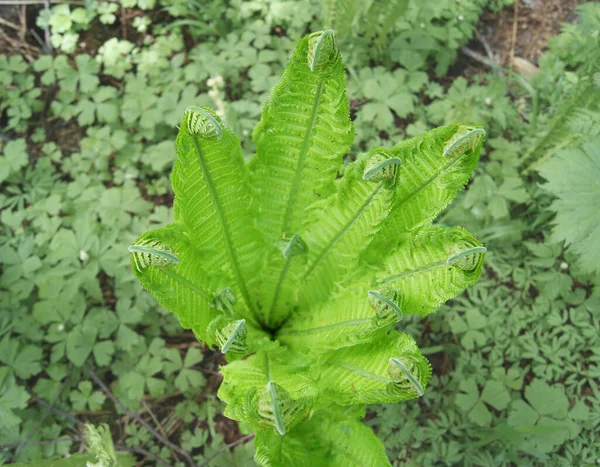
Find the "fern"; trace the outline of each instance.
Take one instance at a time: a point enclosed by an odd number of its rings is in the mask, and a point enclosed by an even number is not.
[[[375,147],[342,168],[342,158],[349,148],[354,135],[345,90],[345,75],[335,36],[331,30],[309,35],[300,41],[279,84],[274,89],[253,136],[258,151],[247,166],[242,159],[239,142],[221,119],[208,109],[190,107],[184,114],[177,141],[177,160],[171,177],[175,194],[175,223],[143,235],[130,247],[132,270],[161,304],[175,313],[183,326],[210,345],[218,345],[228,358],[218,396],[226,403],[225,416],[248,424],[256,430],[256,460],[262,466],[343,465],[389,465],[383,448],[370,429],[359,423],[366,403],[406,401],[424,394],[432,369],[412,338],[393,329],[405,314],[427,314],[478,280],[486,249],[462,228],[432,227],[433,220],[467,182],[477,162],[484,135],[483,129],[463,124],[442,127],[387,149]]]
[[[354,30],[364,36],[366,40],[375,45],[379,50],[383,49],[385,40],[395,24],[404,14],[408,6],[409,0],[373,0],[362,2],[355,0],[326,0],[324,4],[325,22],[326,26],[336,30],[342,39],[349,37]]]

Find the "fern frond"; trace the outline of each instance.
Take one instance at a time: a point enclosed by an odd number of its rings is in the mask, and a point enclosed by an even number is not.
[[[269,327],[276,327],[285,317],[273,313],[273,293],[288,262],[277,249],[278,240],[299,233],[303,235],[311,207],[314,203],[329,196],[334,190],[334,180],[343,156],[349,149],[354,136],[345,89],[345,71],[332,30],[310,35],[301,40],[284,73],[281,82],[274,88],[271,96],[253,133],[257,153],[250,163],[252,182],[258,202],[258,224],[268,248],[262,269],[270,272],[256,284],[257,301],[266,316],[262,316]],[[295,299],[293,291],[282,282],[280,287],[278,309],[288,310]],[[298,261],[291,259],[292,265]]]
[[[256,308],[250,297],[247,282],[255,274],[261,237],[252,228],[255,214],[248,184],[248,170],[243,158],[239,140],[216,114],[206,108],[190,107],[185,112],[176,142],[177,160],[171,176],[175,199],[174,206],[175,222],[182,225],[195,249],[207,252],[203,266],[209,272],[217,271],[231,278],[230,286],[236,295],[251,313],[250,319],[258,322]]]
[[[454,297],[477,281],[481,272],[486,249],[466,231],[459,227],[446,228],[432,227],[422,231],[411,242],[402,245],[392,254],[387,259],[384,266],[385,272],[377,273],[377,283],[381,286],[391,286],[400,291],[403,297],[403,313],[408,314],[417,313],[424,316],[436,310],[441,304]]]
[[[297,285],[302,279],[302,275],[306,266],[308,246],[297,232],[292,238],[283,237],[279,240],[277,251],[268,258],[269,263],[261,272],[257,286],[259,290],[258,296],[261,309],[261,318],[268,327],[275,328],[284,320],[297,303],[299,289]]]
[[[291,235],[296,232],[302,232],[306,217],[306,211],[314,202],[326,197],[333,192],[333,183],[343,155],[348,152],[354,136],[345,89],[345,71],[333,34],[330,30],[310,35],[301,40],[287,67],[279,84],[273,89],[271,97],[263,109],[261,120],[254,130],[253,137],[257,151],[250,163],[253,187],[257,192],[259,207],[259,226],[267,242],[274,245],[282,234]],[[320,65],[311,70],[315,56]]]
[[[290,358],[295,358],[290,352],[281,350],[267,354],[262,350],[244,360],[238,360],[222,368],[224,379],[217,395],[228,404],[223,415],[236,420],[248,422],[260,427],[269,428],[281,436],[307,417],[318,393],[315,383],[301,371],[290,372]]]
[[[390,211],[387,217],[381,224],[381,229],[363,256],[365,263],[378,264],[386,253],[420,229],[431,224],[435,218],[454,198],[459,191],[464,188],[477,164],[484,135],[483,129],[465,124],[456,124],[438,128],[398,144],[389,150],[392,156],[399,158],[402,162],[390,203]]]
[[[385,149],[377,147],[347,166],[337,193],[323,204],[321,215],[308,232],[309,250],[307,268],[302,279],[307,284],[300,303],[303,308],[311,307],[327,298],[336,282],[340,282],[346,274],[357,266],[360,255],[367,247],[379,228],[380,224],[388,213],[388,204],[389,192],[395,184],[400,168],[400,159],[392,157]]]
[[[277,336],[282,343],[299,352],[312,352],[319,353],[344,347],[366,343],[383,336],[383,332],[401,319],[402,296],[392,289],[378,291],[372,290],[362,284],[358,284],[347,288],[342,288],[325,303],[300,313],[293,314]]]
[[[177,226],[172,224],[164,228],[147,232],[130,247],[132,268],[144,288],[151,293],[160,305],[172,311],[177,317],[184,328],[193,330],[195,334],[209,345],[215,344],[215,336],[208,332],[208,324],[217,317],[219,312],[212,304],[215,296],[228,282],[228,277],[208,274],[202,265],[204,258],[200,256],[187,237]]]
[[[389,335],[367,344],[340,349],[329,354],[319,384],[323,395],[333,403],[343,405],[394,402],[416,398],[422,394],[431,376],[431,368],[426,358],[421,355],[414,340],[407,335],[392,331]],[[400,362],[405,371],[399,371],[396,362]]]
[[[349,412],[341,408],[335,406],[329,409],[316,412],[311,418],[284,437],[278,436],[271,431],[259,430],[256,436],[255,443],[256,449],[255,460],[261,467],[315,467],[348,466],[357,467],[372,466],[383,467],[390,466],[384,447],[370,428],[362,424],[360,420],[364,414],[356,411]]]

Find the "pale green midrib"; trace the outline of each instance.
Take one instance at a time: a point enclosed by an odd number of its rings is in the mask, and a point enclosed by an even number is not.
[[[310,117],[309,116],[308,126],[303,143],[298,162],[294,182],[291,188],[282,224],[282,230],[284,234],[289,227],[290,218],[297,194],[302,176],[302,172],[307,154],[315,123],[318,109],[322,95],[324,82],[320,80],[317,85]]]
[[[381,285],[396,281],[412,275],[418,274],[443,267],[449,266],[453,268],[456,261],[450,261],[450,259],[457,256],[457,255],[464,254],[480,247],[471,247],[461,251],[444,260],[432,263],[425,266],[419,268],[406,271],[389,277],[376,282]],[[470,254],[479,254],[478,252],[474,252]]]
[[[386,378],[372,373],[365,370],[344,362],[339,361],[335,361],[333,364],[348,370],[356,373],[366,378],[373,380],[382,382],[387,383],[394,382],[390,378]]]
[[[321,252],[307,271],[304,276],[305,281],[310,276],[320,262],[335,245],[355,223],[367,208],[383,186],[381,182],[372,193],[360,207],[355,214],[344,226],[330,241]]]
[[[408,277],[412,275],[418,274],[446,266],[451,266],[446,260],[441,261],[429,264],[420,268],[415,269],[406,271],[400,274],[394,275],[382,280],[377,282],[381,285],[386,284]]]
[[[269,354],[266,352],[264,353],[265,357],[265,366],[267,381],[270,381],[271,379],[271,374],[270,363]]]
[[[169,277],[183,286],[191,290],[206,299],[211,300],[213,298],[208,292],[197,287],[192,282],[185,278],[168,269],[156,269]]]
[[[265,317],[266,324],[271,324],[269,321],[279,299],[281,288],[285,280],[291,261],[293,256],[291,255],[286,258],[284,266],[281,271],[279,277],[274,293],[271,305]]]
[[[436,173],[431,177],[422,185],[419,188],[412,192],[398,204],[393,207],[394,210],[398,210],[414,198],[421,192],[424,190],[443,174],[446,171],[458,162],[465,154],[461,154],[448,162]]]
[[[278,337],[284,337],[298,335],[303,335],[321,332],[325,330],[334,329],[337,327],[348,326],[363,324],[367,323],[372,321],[372,318],[360,318],[362,319],[357,319],[345,321],[340,322],[324,326],[314,328],[297,330],[293,330],[289,331],[284,334],[278,334]]]
[[[260,323],[247,289],[246,284],[240,270],[230,236],[229,226],[221,205],[220,199],[213,181],[212,176],[205,161],[203,152],[194,135],[190,135],[195,147],[202,170],[203,171],[210,194],[222,227],[224,241],[233,271],[240,290],[245,301],[256,322]]]
[[[274,424],[276,428],[280,435],[284,435],[286,430],[285,429],[285,424],[280,404],[278,399],[278,395],[275,387],[271,380],[268,384],[273,404],[273,410]]]
[[[398,358],[390,358],[390,362],[394,363],[403,372],[407,379],[413,386],[419,396],[422,396],[424,393],[424,389],[421,383],[415,375],[404,365],[402,363]]]

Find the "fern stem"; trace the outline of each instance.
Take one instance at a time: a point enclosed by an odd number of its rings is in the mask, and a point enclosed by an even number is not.
[[[317,266],[335,245],[345,234],[359,218],[382,188],[384,184],[380,183],[373,192],[360,207],[355,214],[337,234],[332,238],[312,264],[304,275],[305,280],[310,276]]]
[[[293,256],[289,255],[286,259],[284,266],[281,271],[279,277],[278,282],[276,286],[271,304],[265,318],[266,323],[269,324],[270,317],[275,308],[277,303],[279,299],[281,288],[284,282],[292,260]]]
[[[291,336],[296,335],[304,335],[311,334],[322,331],[337,328],[335,327],[349,326],[363,324],[367,323],[372,321],[372,318],[363,318],[359,319],[344,321],[340,322],[329,325],[313,328],[300,330],[294,330],[278,336],[279,337]]]
[[[300,183],[302,176],[302,172],[304,165],[313,131],[322,94],[324,82],[319,80],[315,93],[313,105],[308,123],[308,127],[304,137],[303,144],[300,154],[296,170],[294,182],[290,190],[290,193],[283,221],[283,230],[284,234],[288,230],[289,226],[288,226]]]
[[[384,285],[413,275],[448,266],[449,264],[446,259],[442,261],[437,262],[415,269],[409,270],[399,274],[391,276],[378,282],[378,284]]]
[[[271,372],[269,356],[268,352],[264,352],[265,358],[265,365],[267,380],[270,381],[271,379]]]
[[[465,154],[460,154],[446,163],[436,174],[431,177],[423,184],[416,190],[412,192],[404,199],[394,206],[393,210],[398,210],[407,203],[414,198],[421,192],[438,179],[442,173],[443,173],[457,163]]]
[[[168,269],[160,269],[160,271],[166,275],[186,288],[208,300],[211,301],[213,297],[208,292],[197,287],[192,282],[187,279]]]
[[[234,248],[230,237],[229,226],[221,205],[221,202],[205,159],[204,154],[195,136],[191,135],[192,140],[198,156],[199,162],[205,177],[206,183],[208,188],[221,224],[226,248],[234,274],[244,300],[256,323],[260,324],[257,312],[249,295],[246,284],[240,270]]]
[[[394,382],[390,378],[386,378],[372,373],[365,370],[346,363],[340,361],[336,361],[332,363],[340,367],[356,373],[366,378],[386,383]]]

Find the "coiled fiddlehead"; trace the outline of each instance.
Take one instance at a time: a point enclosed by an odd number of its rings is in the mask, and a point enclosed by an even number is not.
[[[295,256],[299,256],[307,253],[308,249],[307,245],[302,239],[299,233],[296,233],[291,239],[283,237],[279,242],[279,248],[283,254],[284,258],[290,258]]]
[[[461,125],[451,139],[446,142],[444,149],[443,155],[448,158],[453,157],[457,157],[468,151],[474,151],[485,139],[486,134],[484,129],[472,126],[465,125]]]
[[[320,31],[309,36],[307,57],[310,70],[313,71],[324,68],[326,64],[338,58],[339,52],[338,44],[333,30]]]
[[[373,328],[382,328],[393,324],[401,320],[403,316],[401,309],[402,296],[397,290],[390,288],[386,288],[380,291],[372,290],[368,292],[369,303],[374,310],[376,315],[373,319]]]
[[[234,313],[233,306],[236,302],[236,297],[228,286],[215,295],[211,305],[215,308],[220,312],[227,312],[232,317]]]
[[[363,180],[373,182],[383,182],[387,188],[392,188],[395,184],[397,176],[401,163],[401,159],[392,156],[388,151],[381,147],[375,147],[368,153],[363,176]]]
[[[286,389],[270,380],[265,389],[258,397],[258,404],[257,411],[262,423],[274,427],[280,435],[284,435],[288,429],[302,419],[305,415],[303,405],[293,400]]]
[[[391,379],[393,387],[398,391],[408,392],[413,392],[419,397],[424,394],[424,389],[431,376],[431,367],[428,361],[419,351],[413,339],[403,342],[396,350],[396,357],[389,358],[387,372]]]
[[[195,106],[190,106],[186,108],[185,113],[187,116],[187,128],[190,134],[212,141],[216,141],[222,139],[222,131],[220,119],[209,109],[207,108]]]
[[[408,389],[413,388],[419,397],[424,395],[424,389],[421,383],[422,377],[420,373],[421,369],[419,365],[416,365],[414,360],[409,357],[401,357],[399,358],[390,358],[388,366],[388,373],[395,386],[402,389]]]
[[[149,267],[154,267],[165,268],[174,265],[179,264],[179,260],[172,250],[167,246],[156,240],[142,240],[137,244],[128,247],[128,251],[132,253],[132,262],[135,269],[141,273]]]
[[[475,247],[471,247],[454,254],[447,259],[446,263],[465,271],[470,271],[479,267],[483,259],[483,254],[487,252],[487,248],[482,246],[477,246]]]
[[[221,350],[225,355],[229,352],[242,354],[246,353],[247,348],[246,343],[247,334],[246,323],[244,319],[237,320],[230,323],[216,333],[216,338]]]

